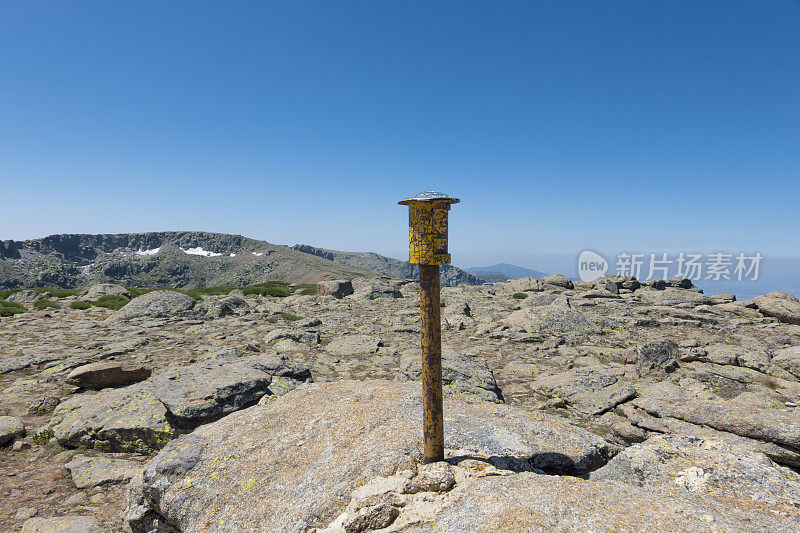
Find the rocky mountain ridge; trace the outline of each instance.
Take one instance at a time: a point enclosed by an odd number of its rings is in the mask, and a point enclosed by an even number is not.
[[[246,285],[272,280],[302,282],[362,276],[373,277],[374,273],[355,267],[349,267],[306,254],[299,253],[287,247],[247,238],[240,235],[185,231],[90,235],[74,234],[53,235],[39,239],[0,242],[0,288],[51,286],[66,288],[80,287],[103,282],[114,282],[132,286],[167,286],[179,288],[219,285]]]

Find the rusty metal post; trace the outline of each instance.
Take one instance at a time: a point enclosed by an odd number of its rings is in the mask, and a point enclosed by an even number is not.
[[[444,461],[443,399],[442,394],[440,271],[440,265],[451,263],[448,251],[448,213],[451,204],[458,203],[459,199],[434,191],[426,191],[398,203],[409,206],[409,263],[419,265],[421,326],[423,415],[424,458],[426,463]]]
[[[440,295],[440,265],[419,265],[421,326],[422,370],[423,412],[424,454],[425,462],[444,461],[444,447],[441,346]]]

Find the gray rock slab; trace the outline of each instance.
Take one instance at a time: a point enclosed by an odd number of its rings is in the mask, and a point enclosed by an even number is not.
[[[757,306],[759,311],[765,316],[776,318],[781,322],[792,324],[800,324],[800,303],[797,298],[790,294],[779,292],[774,292],[754,298],[753,303]]]
[[[590,480],[617,481],[636,486],[647,486],[656,488],[675,489],[706,498],[712,498],[723,504],[732,504],[741,509],[755,508],[767,512],[780,512],[794,514],[800,519],[800,512],[795,504],[800,501],[800,474],[789,469],[775,464],[762,453],[742,448],[720,440],[679,435],[669,435],[661,437],[654,437],[625,449],[603,467],[591,473]]]
[[[129,385],[146,379],[151,375],[151,370],[140,365],[130,364],[114,361],[104,361],[102,362],[92,363],[75,368],[70,372],[65,381],[69,384],[84,388],[101,389],[111,387],[119,387]]]
[[[536,380],[533,385],[536,389],[551,397],[559,397],[564,399],[579,410],[592,415],[601,414],[636,396],[636,389],[630,384],[621,382],[617,376],[602,367],[593,366],[575,368],[556,375],[542,377]]]
[[[47,518],[33,518],[26,520],[21,529],[21,533],[100,533],[102,530],[100,523],[96,518],[90,516],[72,515]]]
[[[166,408],[169,416],[174,418],[178,424],[195,425],[232,412],[257,401],[269,391],[269,386],[272,380],[271,376],[262,370],[255,368],[246,362],[237,361],[224,364],[207,364],[199,363],[194,365],[169,367],[161,370],[152,378],[153,387],[157,392],[157,398]]]
[[[185,532],[215,529],[221,522],[231,531],[298,531],[326,525],[338,515],[350,499],[350,493],[376,475],[392,475],[408,457],[421,457],[421,390],[417,383],[340,381],[303,387],[264,405],[240,411],[171,442],[148,465],[132,491],[125,519],[138,532],[159,515]],[[612,449],[603,439],[544,412],[528,412],[502,405],[468,401],[453,395],[445,399],[445,439],[448,447],[472,455],[522,460],[534,467],[567,472],[585,472],[604,464]]]
[[[497,384],[493,373],[485,361],[479,358],[458,353],[451,350],[444,350],[442,354],[442,378],[444,393],[458,393],[470,395],[490,402],[503,403],[502,394]],[[400,359],[400,379],[417,381],[421,380],[421,355],[418,349],[404,351]]]
[[[573,308],[566,298],[559,298],[549,305],[540,307],[524,307],[510,314],[506,319],[507,324],[520,327],[529,333],[539,332],[548,333],[597,333],[601,332],[601,327],[584,313]]]
[[[704,425],[741,436],[780,444],[800,451],[800,418],[794,413],[774,408],[767,408],[759,404],[758,398],[746,393],[729,400],[718,398],[701,397],[670,382],[656,383],[642,392],[642,396],[632,401],[633,405],[657,417],[672,417],[697,425]]]
[[[365,335],[347,335],[332,340],[326,347],[326,351],[334,355],[341,356],[363,355],[376,353],[381,344],[381,340],[379,336]]]
[[[89,457],[78,454],[72,460],[64,465],[71,475],[74,484],[78,489],[128,481],[142,469],[142,465],[136,462],[123,459],[107,457]]]
[[[175,436],[176,430],[167,420],[167,410],[159,399],[152,381],[149,380],[119,389],[108,389],[92,394],[86,393],[78,395],[62,403],[55,409],[48,428],[61,445],[71,447],[84,446],[104,451],[151,452],[164,446],[166,442]]]
[[[25,434],[25,427],[23,422],[20,418],[12,416],[0,416],[0,445],[4,445]]]
[[[547,476],[524,472],[511,476],[488,476],[463,487],[458,486],[444,497],[440,503],[427,506],[436,509],[419,518],[413,516],[402,532],[466,533],[495,531],[512,532],[591,532],[595,531],[692,533],[706,531],[759,533],[765,531],[788,533],[796,531],[797,519],[749,508],[740,509],[714,501],[660,488],[638,487],[615,481],[588,481],[573,477]],[[402,522],[405,512],[414,512],[413,508],[401,512],[395,523]]]
[[[152,318],[172,316],[186,314],[195,306],[196,302],[192,297],[177,292],[166,290],[160,290],[147,293],[132,300],[126,305],[117,311],[111,318],[113,320],[125,320],[148,317]]]
[[[687,303],[694,306],[699,305],[709,305],[714,302],[711,298],[701,293],[691,290],[668,287],[662,290],[648,289],[643,288],[638,290],[634,293],[638,298],[644,302],[655,305],[670,306]]]

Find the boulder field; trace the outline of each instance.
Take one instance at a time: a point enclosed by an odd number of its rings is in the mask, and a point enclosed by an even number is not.
[[[646,282],[611,276],[589,283],[550,276],[483,285],[442,288],[446,462],[422,465],[418,285],[412,281],[386,278],[323,281],[317,295],[259,296],[240,292],[196,299],[164,289],[136,297],[116,312],[102,307],[70,308],[72,302],[107,296],[132,297],[125,288],[105,283],[70,298],[47,297],[61,307],[37,309],[33,293],[15,297],[30,312],[0,318],[0,531],[279,531],[328,533],[374,531],[795,531],[800,529],[800,313],[795,296],[773,292],[742,303],[730,295],[704,295],[686,279]]]

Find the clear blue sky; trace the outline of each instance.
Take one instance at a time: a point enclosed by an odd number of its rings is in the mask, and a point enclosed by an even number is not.
[[[370,2],[74,2],[21,0],[0,2],[0,185],[3,202],[0,239],[26,239],[54,233],[98,233],[188,229],[236,233],[284,244],[305,243],[346,250],[374,250],[402,257],[407,237],[406,209],[395,202],[431,186],[463,198],[451,213],[451,249],[456,263],[468,265],[518,259],[534,268],[537,254],[577,254],[581,249],[666,251],[693,250],[761,251],[767,256],[800,256],[800,1]]]

